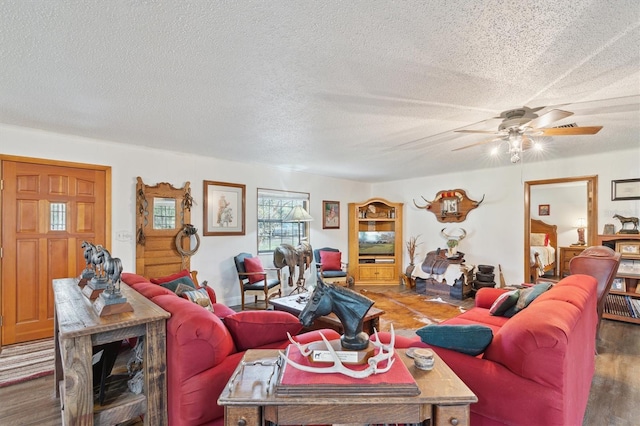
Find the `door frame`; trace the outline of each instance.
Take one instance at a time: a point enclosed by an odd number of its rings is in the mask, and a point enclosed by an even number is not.
[[[72,162],[39,158],[18,156],[0,154],[0,179],[2,176],[4,162],[8,161],[53,166],[94,170],[105,172],[105,243],[107,247],[111,247],[112,239],[112,219],[111,215],[112,209],[112,189],[111,166]],[[2,213],[3,199],[3,191],[0,190],[0,244],[3,240],[4,221]],[[0,289],[3,289],[2,276],[3,261],[0,258]],[[0,311],[0,328],[2,325],[2,318],[3,312]],[[2,305],[2,293],[0,290],[0,308]],[[3,188],[4,183],[0,180],[0,189],[4,189]],[[2,349],[2,340],[0,336],[0,352]]]

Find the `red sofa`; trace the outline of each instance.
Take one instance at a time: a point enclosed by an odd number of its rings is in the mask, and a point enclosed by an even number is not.
[[[178,296],[170,290],[150,282],[142,276],[124,272],[121,277],[122,281],[171,314],[166,326],[167,360],[167,377],[168,417],[170,426],[224,425],[224,408],[217,404],[217,400],[243,355],[245,350],[251,348],[285,348],[288,344],[286,333],[297,334],[302,327],[297,318],[285,312],[267,311],[246,311],[237,313],[223,304],[216,303],[215,292],[208,286],[207,291],[213,304],[214,314],[197,304]],[[298,335],[294,338],[303,343],[319,340],[320,331],[329,339],[338,339],[340,335],[333,330],[319,330]]]
[[[396,336],[396,348],[431,347],[478,397],[478,403],[471,405],[471,425],[476,426],[513,425],[578,426],[582,424],[595,367],[597,315],[597,283],[595,278],[585,275],[570,275],[539,296],[527,307],[510,318],[489,315],[489,309],[496,298],[507,290],[494,288],[483,288],[477,292],[474,308],[441,324],[479,324],[489,326],[493,331],[493,338],[482,354],[473,356],[423,343],[419,338]],[[388,341],[388,333],[382,333],[379,339]]]

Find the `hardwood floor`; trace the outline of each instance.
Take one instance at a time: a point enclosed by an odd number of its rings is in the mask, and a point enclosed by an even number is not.
[[[630,426],[640,424],[640,345],[640,326],[608,320],[603,320],[596,364],[596,370],[592,383],[591,391],[583,426]],[[52,375],[0,389],[0,425],[17,425],[60,426],[61,422],[59,401],[53,398],[54,387]],[[142,423],[134,421],[126,425],[137,425]],[[403,287],[395,287],[396,291],[405,291]],[[392,287],[383,287],[386,291]],[[473,299],[466,299],[466,304]]]

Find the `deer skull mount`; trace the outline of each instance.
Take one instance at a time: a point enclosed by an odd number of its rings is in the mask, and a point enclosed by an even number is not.
[[[435,214],[438,221],[443,223],[452,222],[463,222],[469,212],[479,206],[484,201],[484,194],[480,201],[474,201],[469,198],[464,190],[460,189],[453,189],[455,190],[439,191],[433,201],[429,201],[424,197],[420,197],[427,203],[421,206],[416,203],[414,198],[413,202],[416,207],[420,209],[424,209]]]

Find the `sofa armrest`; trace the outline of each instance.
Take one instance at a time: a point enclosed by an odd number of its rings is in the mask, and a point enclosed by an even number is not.
[[[475,296],[475,306],[489,309],[495,300],[502,294],[508,291],[507,289],[495,288],[486,287],[479,289]]]
[[[470,407],[472,411],[492,420],[497,424],[517,424],[560,425],[564,423],[558,421],[558,412],[562,410],[562,393],[558,390],[524,378],[514,373],[504,366],[496,362],[446,349],[435,347],[431,347],[456,374],[472,391],[478,398],[478,402]]]
[[[423,342],[422,344],[420,337],[417,335],[410,337],[395,335],[395,341],[394,348],[399,349],[406,349],[412,347],[427,347]],[[386,344],[390,344],[391,336],[390,332],[378,332],[378,339],[381,343]],[[375,334],[370,337],[371,341],[376,341]]]

